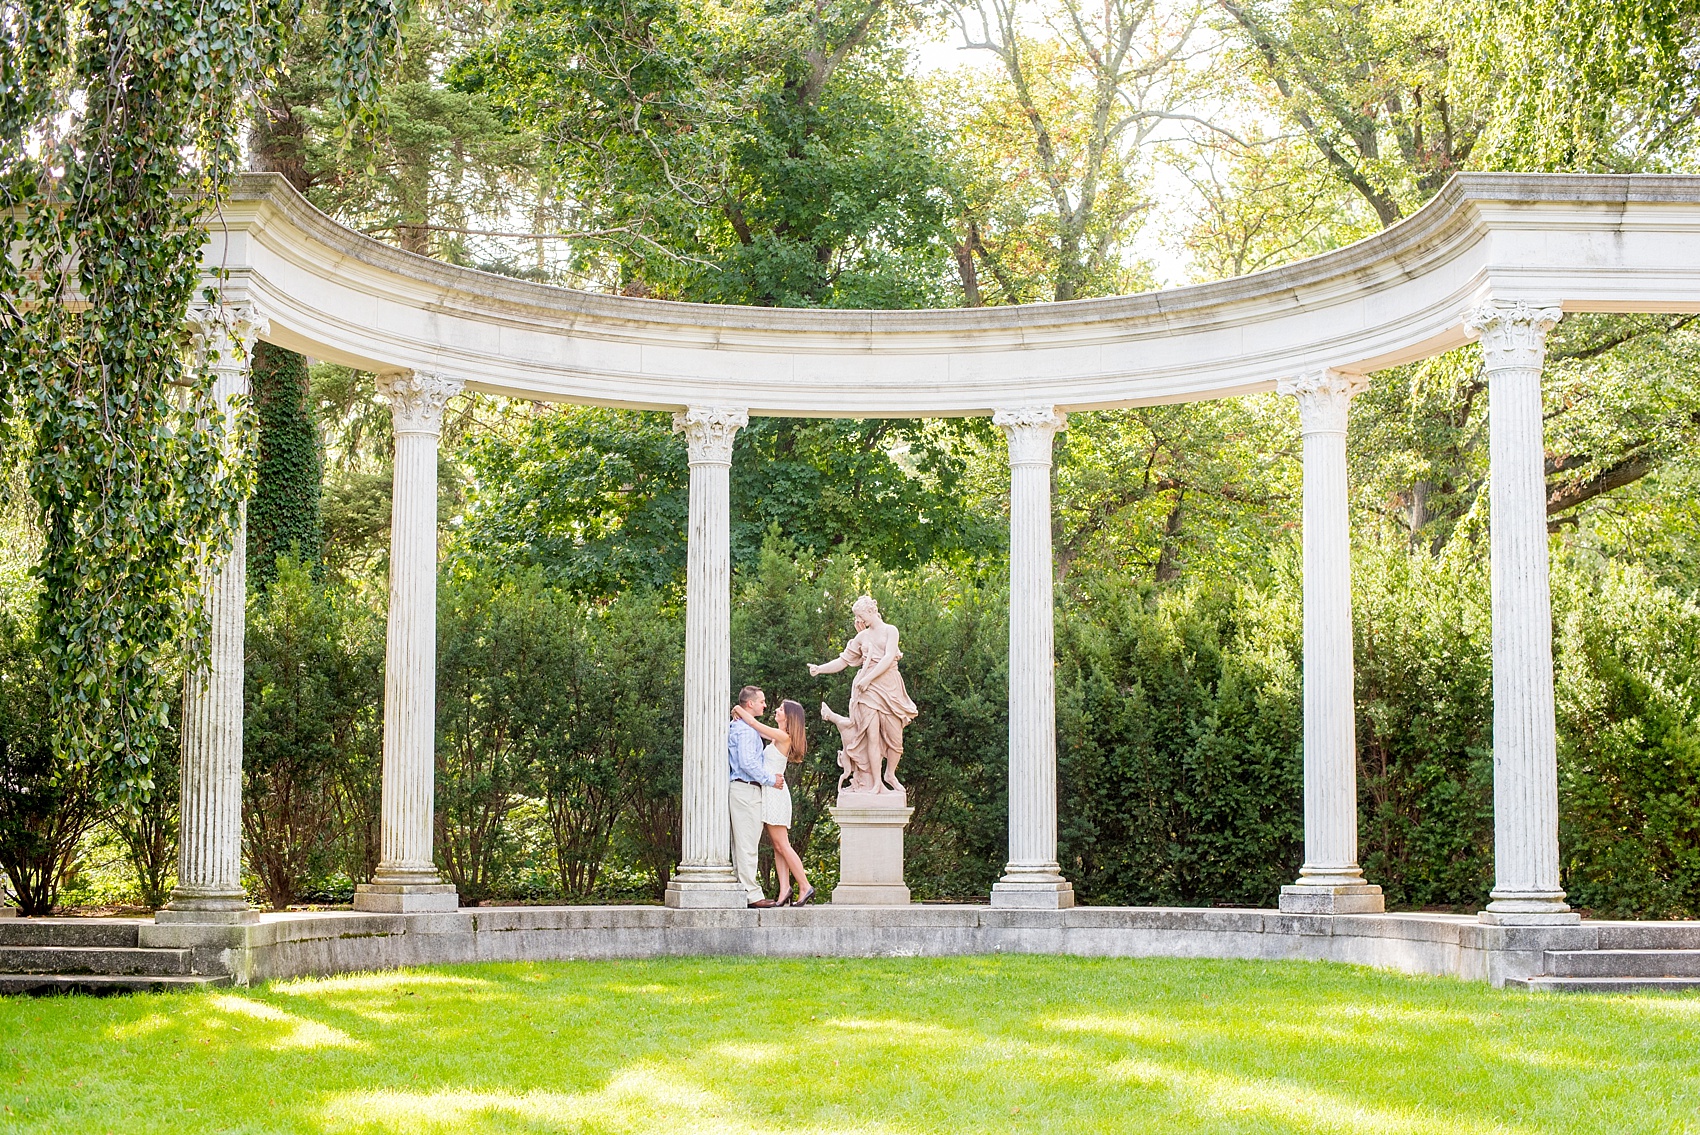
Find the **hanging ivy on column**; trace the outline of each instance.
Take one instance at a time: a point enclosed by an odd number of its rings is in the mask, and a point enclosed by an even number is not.
[[[250,583],[261,590],[276,579],[278,556],[286,554],[317,569],[322,554],[321,501],[322,464],[308,380],[307,360],[300,354],[263,342],[255,347],[251,372],[251,389],[258,429],[258,467],[255,491],[248,507],[248,566]]]
[[[227,418],[211,400],[213,356],[243,332],[217,288],[201,289],[202,230],[238,164],[241,102],[270,69],[299,14],[299,0],[0,0],[0,246],[22,251],[0,261],[0,401],[6,430],[29,445],[29,484],[47,536],[37,571],[42,583],[39,622],[56,759],[95,770],[113,800],[130,801],[151,790],[153,760],[183,652],[200,657],[198,577],[229,550],[237,507],[252,485],[252,470],[233,443],[246,427],[242,407]],[[344,106],[366,105],[398,26],[398,0],[330,0]],[[202,334],[192,334],[185,317],[197,299],[214,314]]]

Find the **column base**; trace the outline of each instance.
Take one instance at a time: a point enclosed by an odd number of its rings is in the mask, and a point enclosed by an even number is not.
[[[1540,926],[1573,925],[1581,921],[1580,915],[1570,909],[1564,901],[1564,892],[1542,892],[1523,894],[1504,894],[1496,891],[1490,896],[1491,900],[1487,908],[1478,914],[1478,920],[1484,924],[1514,926]]]
[[[204,925],[238,925],[258,922],[260,912],[249,904],[246,894],[240,890],[205,889],[180,887],[175,888],[166,906],[155,912],[155,923],[199,924]]]
[[[1364,884],[1309,885],[1302,882],[1294,885],[1282,886],[1277,907],[1284,913],[1305,914],[1353,914],[1382,913],[1386,910],[1380,886]]]
[[[460,909],[458,894],[452,884],[388,883],[375,882],[357,885],[353,905],[356,911],[375,913],[410,913],[451,912]]]
[[[1056,910],[1074,908],[1075,900],[1072,884],[1054,872],[1018,874],[1011,872],[993,885],[990,898],[993,908]]]
[[[6,905],[8,906],[0,906],[0,919],[20,917],[18,907]]]
[[[701,866],[682,867],[669,881],[664,896],[664,906],[676,909],[743,909],[748,906],[749,897],[730,865],[713,867]]]

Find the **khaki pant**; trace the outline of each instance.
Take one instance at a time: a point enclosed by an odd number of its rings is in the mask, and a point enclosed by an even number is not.
[[[730,804],[732,839],[732,860],[737,879],[744,886],[749,902],[755,902],[765,897],[758,881],[758,859],[760,838],[763,830],[762,786],[734,780],[730,785]]]

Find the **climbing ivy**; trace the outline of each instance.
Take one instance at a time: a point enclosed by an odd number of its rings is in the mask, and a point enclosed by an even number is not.
[[[254,348],[251,373],[251,389],[258,429],[258,466],[255,492],[249,503],[247,541],[249,581],[262,590],[277,577],[277,556],[288,554],[300,563],[317,566],[323,556],[320,508],[322,466],[312,402],[309,394],[307,360],[300,354],[262,342]]]
[[[273,65],[301,11],[297,0],[0,0],[0,241],[15,254],[0,258],[0,400],[8,433],[29,446],[29,483],[45,534],[38,619],[56,761],[94,771],[113,800],[132,801],[148,792],[170,691],[183,665],[201,657],[199,579],[228,552],[238,505],[251,487],[252,471],[238,456],[248,414],[239,402],[228,416],[212,401],[212,353],[227,348],[224,335],[191,333],[184,316],[195,299],[224,312],[221,286],[202,286],[203,228],[237,167],[242,102]],[[398,0],[333,0],[345,104],[364,103],[377,85],[383,52],[395,39]]]

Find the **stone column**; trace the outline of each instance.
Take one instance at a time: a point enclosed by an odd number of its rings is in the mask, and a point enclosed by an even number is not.
[[[1055,704],[1050,476],[1053,438],[1067,420],[1050,406],[998,410],[992,418],[1008,438],[1011,473],[1010,522],[1009,771],[1009,859],[1004,876],[992,887],[993,906],[1056,909],[1074,906],[1073,888],[1061,875],[1057,859]]]
[[[1304,573],[1303,746],[1305,861],[1296,884],[1282,888],[1280,910],[1295,913],[1372,913],[1384,910],[1380,887],[1365,884],[1358,858],[1355,758],[1355,699],[1346,446],[1349,401],[1368,386],[1364,377],[1325,369],[1278,383],[1278,392],[1298,400],[1304,451],[1303,569]]]
[[[182,718],[178,881],[166,907],[156,914],[156,922],[255,922],[259,914],[250,907],[241,884],[241,833],[244,653],[246,578],[245,504],[239,513],[229,558],[204,579],[203,594],[209,620],[207,665],[186,675]],[[266,331],[265,321],[246,306],[192,305],[189,318],[209,354],[214,377],[213,398],[226,414],[248,393],[250,353],[257,337]]]
[[[748,899],[731,866],[728,734],[731,701],[729,475],[735,433],[749,422],[746,409],[697,405],[674,415],[674,429],[686,435],[690,470],[688,540],[681,862],[664,895],[667,907],[745,907]]]
[[[1557,772],[1541,377],[1547,332],[1563,316],[1559,306],[1489,300],[1464,315],[1465,329],[1479,335],[1489,390],[1490,472],[1490,541],[1493,650],[1495,885],[1482,921],[1512,924],[1560,924],[1580,921],[1569,909],[1559,879]]]
[[[394,434],[390,590],[387,624],[381,811],[381,860],[372,882],[357,887],[354,905],[357,910],[399,913],[456,910],[459,900],[453,887],[440,881],[433,858],[435,742],[435,692],[438,444],[445,404],[464,387],[460,380],[437,374],[403,372],[378,377],[379,392],[390,404]]]

